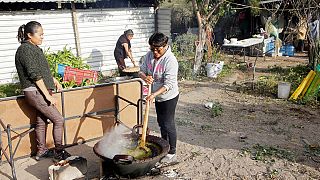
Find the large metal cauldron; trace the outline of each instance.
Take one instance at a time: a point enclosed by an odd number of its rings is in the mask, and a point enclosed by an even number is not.
[[[114,173],[123,177],[132,178],[144,175],[152,169],[155,165],[163,157],[168,154],[169,148],[169,143],[165,140],[161,138],[156,136],[148,135],[146,141],[147,142],[159,147],[158,151],[157,149],[151,148],[152,152],[152,156],[148,158],[142,160],[138,160],[134,159],[132,162],[129,157],[127,160],[129,161],[115,161],[114,157],[113,159],[103,156],[102,149],[99,148],[99,145],[100,141],[94,145],[93,149],[96,155],[100,157],[102,160],[102,173],[105,177]]]

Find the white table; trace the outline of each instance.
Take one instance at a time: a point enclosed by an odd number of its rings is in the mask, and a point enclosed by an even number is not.
[[[242,53],[243,51],[244,62],[246,62],[245,59],[246,52],[246,48],[252,48],[256,45],[263,43],[264,43],[265,39],[262,37],[258,37],[260,38],[250,38],[238,41],[235,43],[233,43],[223,44],[222,47],[229,48],[233,53],[233,59],[234,57],[234,52],[239,50],[239,48]]]
[[[243,58],[244,61],[247,65],[248,68],[249,66],[246,61],[245,56],[246,58],[246,48],[250,48],[251,52],[255,46],[260,44],[263,43],[263,47],[269,42],[273,40],[273,38],[274,37],[265,39],[264,37],[258,37],[254,38],[250,38],[238,41],[235,43],[230,43],[224,44],[221,46],[231,50],[233,54],[233,60],[235,56],[234,52],[237,51],[243,52]],[[255,78],[255,74],[256,62],[258,57],[258,53],[257,51],[255,62],[254,60],[253,69],[253,81]],[[257,48],[255,49],[262,52],[263,56],[266,52],[264,47],[262,50],[260,50]],[[249,57],[248,55],[248,59],[249,61]]]

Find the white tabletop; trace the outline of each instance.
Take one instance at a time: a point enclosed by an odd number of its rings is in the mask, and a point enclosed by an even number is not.
[[[260,38],[251,38],[245,39],[238,41],[235,43],[230,43],[224,44],[221,46],[230,47],[240,47],[245,48],[243,47],[248,47],[258,44],[262,43],[264,40],[263,36],[262,38],[258,37]]]

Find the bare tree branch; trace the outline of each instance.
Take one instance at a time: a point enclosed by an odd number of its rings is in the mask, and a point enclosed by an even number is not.
[[[217,5],[212,9],[214,10],[210,10],[212,11],[207,15],[207,20],[209,20],[213,14],[214,12],[215,14],[215,12],[220,6],[222,4],[226,1],[224,0],[220,0],[219,3],[215,4]]]

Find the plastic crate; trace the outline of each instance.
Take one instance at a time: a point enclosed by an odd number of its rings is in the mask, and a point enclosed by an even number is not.
[[[58,64],[58,74],[62,77],[64,77],[64,73],[66,65],[62,64]]]
[[[97,71],[89,70],[82,70],[75,68],[69,67],[71,66],[66,66],[65,69],[63,79],[63,81],[75,81],[75,83],[79,85],[80,84],[85,80],[87,79],[90,82],[97,82],[98,77],[98,73]]]

